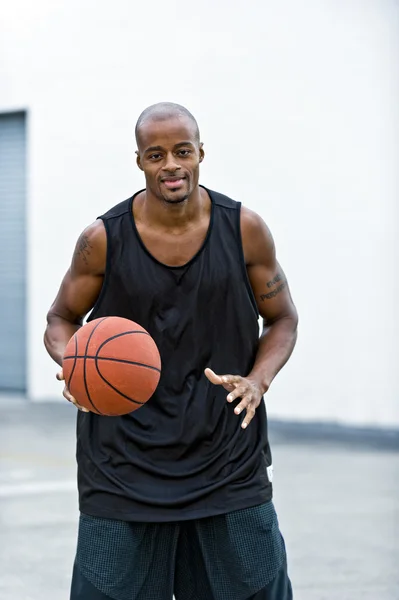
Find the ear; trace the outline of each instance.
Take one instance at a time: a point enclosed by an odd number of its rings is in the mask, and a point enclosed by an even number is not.
[[[203,147],[203,143],[200,143],[199,156],[200,154],[199,162],[201,163],[204,159],[205,155]]]
[[[143,169],[141,163],[140,156],[138,151],[136,151],[136,163],[139,168],[139,169],[143,171]]]

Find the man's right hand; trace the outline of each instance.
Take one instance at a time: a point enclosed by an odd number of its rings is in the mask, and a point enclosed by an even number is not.
[[[63,396],[70,402],[74,404],[77,408],[83,412],[89,412],[89,410],[83,406],[79,405],[75,399],[70,393],[67,386],[65,384],[63,392]],[[65,379],[62,368],[61,370],[58,374],[57,372],[56,378],[60,381],[64,381]]]

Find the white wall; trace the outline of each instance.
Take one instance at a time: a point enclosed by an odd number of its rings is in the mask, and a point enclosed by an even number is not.
[[[395,311],[397,241],[396,199],[399,186],[397,171],[398,141],[398,4],[393,0],[288,0],[277,2],[261,0],[182,2],[135,3],[130,0],[69,2],[15,0],[3,8],[0,29],[0,111],[29,108],[29,219],[30,223],[29,288],[29,394],[32,399],[54,398],[61,390],[54,378],[56,369],[44,351],[42,340],[46,313],[69,262],[74,243],[82,228],[113,204],[125,198],[144,183],[134,164],[133,126],[140,111],[149,104],[166,99],[184,104],[198,117],[207,154],[202,173],[202,182],[248,204],[263,215],[275,235],[279,256],[288,275],[301,318],[300,336],[296,352],[269,392],[269,413],[276,417],[391,426],[399,426],[399,383],[395,368],[399,321]]]

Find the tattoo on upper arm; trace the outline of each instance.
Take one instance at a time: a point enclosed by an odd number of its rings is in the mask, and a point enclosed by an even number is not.
[[[281,283],[276,289],[266,294],[262,294],[260,297],[263,302],[266,299],[271,299],[275,297],[286,288],[286,282]]]
[[[281,274],[277,274],[273,279],[267,282],[267,287],[270,289],[279,282],[279,286],[269,292],[261,295],[260,298],[262,301],[267,300],[274,298],[285,289],[287,285],[287,281],[282,281],[283,277]]]
[[[270,288],[275,284],[282,280],[282,276],[281,274],[277,274],[273,279],[268,282],[267,283],[267,287]]]
[[[82,235],[78,241],[77,246],[75,252],[75,258],[80,258],[88,265],[88,258],[91,253],[93,247],[87,235]]]

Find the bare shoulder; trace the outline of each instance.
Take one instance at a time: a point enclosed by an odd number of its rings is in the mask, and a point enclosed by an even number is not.
[[[266,262],[269,260],[275,260],[275,247],[273,237],[270,230],[260,215],[254,211],[242,205],[240,218],[241,226],[241,232],[242,242],[245,260],[248,266],[262,262]]]
[[[101,275],[105,273],[107,245],[107,239],[104,224],[102,220],[98,219],[85,228],[77,240],[73,255],[71,268],[72,272]]]

